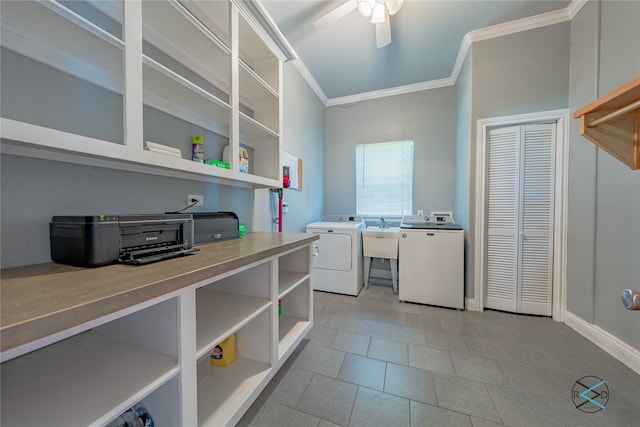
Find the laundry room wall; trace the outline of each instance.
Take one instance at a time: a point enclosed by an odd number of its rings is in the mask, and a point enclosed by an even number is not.
[[[469,245],[470,188],[472,181],[470,176],[471,140],[472,125],[471,120],[471,96],[472,92],[471,83],[471,67],[473,51],[472,45],[468,52],[455,84],[456,104],[456,155],[455,159],[456,165],[454,200],[454,209],[456,222],[463,227],[465,235],[465,294],[469,295],[467,289],[471,288],[471,295],[473,295],[473,268],[468,267],[472,260],[470,257],[471,249]]]
[[[578,120],[573,120],[569,148],[569,187],[567,267],[567,310],[581,319],[602,329],[640,351],[640,315],[622,307],[620,296],[624,288],[639,288],[640,262],[640,170],[633,171],[580,135]],[[573,20],[571,30],[570,108],[573,112],[640,75],[640,51],[637,44],[640,34],[637,20],[640,15],[640,2],[612,1],[589,1]]]
[[[467,249],[465,263],[465,293],[468,298],[474,298],[475,252],[475,212],[476,196],[475,192],[476,174],[476,120],[496,117],[554,110],[568,107],[569,77],[569,44],[570,22],[557,24],[473,43],[469,53],[471,57],[470,74],[471,84],[458,83],[459,99],[471,99],[470,114],[464,114],[470,118],[469,161],[468,210]],[[458,138],[466,138],[464,131],[466,130],[465,117],[458,116],[458,128],[463,132],[458,134]],[[467,188],[461,181],[456,191],[463,191]],[[467,141],[457,141],[460,149],[467,146]],[[458,161],[467,154],[460,150],[457,154]],[[459,200],[458,205],[463,207],[464,203]],[[471,93],[464,93],[470,88]]]
[[[304,232],[307,224],[318,220],[324,211],[323,199],[324,183],[322,176],[325,160],[324,153],[325,141],[325,107],[302,76],[293,62],[284,63],[283,150],[301,159],[303,164],[302,173],[302,190],[283,189],[283,202],[288,203],[288,213],[283,214],[283,232]],[[277,231],[277,224],[273,220],[277,210],[277,199],[271,200],[268,188],[255,191],[253,223],[254,231]]]
[[[385,142],[409,139],[414,141],[414,212],[421,209],[427,212],[434,210],[452,210],[454,205],[455,145],[455,95],[453,86],[365,101],[351,104],[328,107],[326,115],[326,144],[324,178],[325,191],[324,196],[325,214],[352,214],[356,212],[355,183],[355,147],[357,143]]]
[[[53,215],[141,214],[166,212],[185,207],[187,194],[204,194],[205,206],[192,211],[232,211],[238,214],[241,222],[246,222],[251,228],[251,214],[253,207],[252,190],[221,185],[96,167],[8,155],[2,154],[1,159],[1,246],[0,261],[3,268],[51,261],[48,224]]]
[[[318,220],[324,209],[323,199],[320,195],[324,194],[324,182],[322,178],[325,162],[325,106],[311,89],[293,63],[286,63],[284,67],[285,84],[284,91],[284,116],[285,120],[283,149],[302,160],[302,190],[284,189],[284,201],[288,203],[288,213],[283,215],[283,231],[290,232],[304,232],[308,223]]]

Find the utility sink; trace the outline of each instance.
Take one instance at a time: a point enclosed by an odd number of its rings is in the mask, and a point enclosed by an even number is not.
[[[399,227],[394,227],[383,229],[376,227],[368,227],[362,231],[363,245],[363,255],[366,257],[380,258],[397,259],[398,255],[398,251]]]
[[[376,227],[367,227],[362,233],[365,276],[365,288],[368,288],[368,281],[371,264],[371,258],[386,258],[390,260],[390,265],[392,276],[394,294],[397,293],[397,264],[399,236],[399,227],[382,228]]]

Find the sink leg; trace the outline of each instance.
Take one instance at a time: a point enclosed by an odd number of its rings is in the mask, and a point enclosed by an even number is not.
[[[364,269],[365,277],[364,281],[365,289],[368,289],[369,285],[369,278],[371,263],[371,257],[366,257],[365,255],[364,260]]]
[[[397,268],[397,259],[390,259],[390,263],[392,278],[393,288],[394,294],[397,294],[398,292],[397,273],[398,275]]]

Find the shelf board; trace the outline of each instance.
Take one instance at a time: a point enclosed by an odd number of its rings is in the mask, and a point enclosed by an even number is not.
[[[279,298],[283,297],[293,290],[299,285],[309,278],[309,274],[305,273],[295,272],[291,271],[281,270],[279,273]]]
[[[187,9],[181,4],[175,1],[166,2],[155,1],[151,2],[143,2],[143,38],[147,41],[214,85],[229,92],[231,86],[230,81],[230,49],[212,32]]]
[[[273,130],[260,123],[254,119],[241,112],[240,113],[240,129],[241,143],[251,146],[259,145],[268,142],[276,143],[278,138],[279,134]]]
[[[640,103],[640,76],[575,112],[573,118],[580,118],[580,131],[582,135],[607,152],[633,169],[640,169]]]
[[[49,66],[119,94],[123,93],[123,55],[124,43],[110,34],[80,17],[68,19],[74,16],[72,12],[64,15],[57,13],[67,10],[53,2],[50,6],[57,5],[53,9],[34,2],[3,2],[1,18],[2,26],[2,46]]]
[[[192,14],[201,22],[227,47],[231,45],[229,27],[229,2],[225,1],[206,1],[180,0],[180,4]]]
[[[240,7],[239,24],[238,28],[240,44],[239,45],[239,58],[252,68],[255,69],[257,65],[278,60],[278,57],[265,42],[262,36],[269,37],[262,31],[250,23],[243,13],[248,12],[245,7]]]
[[[311,322],[307,319],[285,315],[281,315],[279,318],[279,358],[281,358],[305,336],[311,327]]]
[[[239,86],[240,102],[255,111],[260,109],[269,111],[273,113],[273,107],[278,105],[279,96],[261,79],[250,69],[240,66],[239,69]]]
[[[202,427],[218,427],[230,424],[252,395],[257,395],[265,384],[272,367],[268,364],[243,357],[239,355],[233,363],[225,367],[210,366],[208,375],[198,382],[198,424]]]
[[[209,353],[214,346],[252,320],[270,306],[271,302],[266,299],[217,291],[210,289],[201,288],[196,291],[196,332],[197,348],[196,357],[200,358]]]
[[[178,360],[95,332],[89,331],[2,364],[2,406],[1,425],[104,425],[180,372]]]
[[[270,93],[273,97],[278,98],[280,93],[276,90],[268,83],[245,62],[242,60],[240,60],[240,68],[245,72],[255,81],[257,85],[261,86],[263,90],[259,92],[265,94],[265,90]]]
[[[147,151],[140,148],[126,146],[107,141],[91,138],[0,117],[0,145],[2,153],[91,166],[96,166],[142,173],[252,188],[269,188],[281,185],[281,181],[255,175],[241,174],[240,172],[199,163]]]
[[[229,136],[228,125],[230,121],[231,109],[230,105],[154,60],[143,55],[144,70],[143,68],[144,103],[189,122],[197,124],[205,129],[209,129],[224,136]]]

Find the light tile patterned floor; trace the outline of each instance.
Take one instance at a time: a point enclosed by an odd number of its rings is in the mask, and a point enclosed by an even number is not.
[[[550,319],[489,311],[482,313],[461,311],[399,302],[389,286],[371,286],[356,298],[314,291],[314,328],[244,416],[238,425],[255,427],[406,426],[638,426],[640,422],[640,377],[568,327]],[[575,408],[571,394],[575,381],[588,374],[605,379],[611,394],[605,410],[590,415]]]

